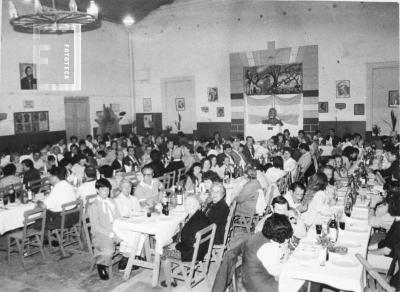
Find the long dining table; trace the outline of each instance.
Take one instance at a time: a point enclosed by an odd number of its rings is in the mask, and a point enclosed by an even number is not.
[[[311,226],[305,238],[301,239],[298,246],[289,259],[283,266],[279,280],[279,292],[292,292],[297,291],[308,281],[325,284],[341,290],[360,292],[364,291],[365,283],[364,278],[363,267],[358,261],[354,255],[359,254],[366,257],[371,230],[371,228],[368,224],[368,199],[361,201],[359,197],[354,207],[350,217],[345,217],[345,230],[339,229],[338,238],[335,246],[339,246],[347,248],[347,253],[342,255],[337,253],[330,252],[328,261],[323,265],[320,264],[319,256],[320,248],[317,242],[316,226]],[[331,208],[335,210],[343,210],[344,205],[344,201],[341,197],[337,204]]]

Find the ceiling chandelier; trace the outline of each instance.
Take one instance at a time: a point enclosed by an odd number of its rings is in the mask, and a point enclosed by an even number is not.
[[[69,0],[69,11],[57,9],[55,4],[55,0],[51,0],[52,4],[52,7],[42,6],[40,0],[34,0],[34,14],[26,14],[19,16],[17,11],[12,1],[9,1],[9,7],[10,23],[13,27],[15,31],[25,33],[55,34],[74,33],[76,25],[80,25],[82,32],[94,30],[101,26],[101,22],[97,5],[91,0],[86,12],[79,11],[75,0]]]

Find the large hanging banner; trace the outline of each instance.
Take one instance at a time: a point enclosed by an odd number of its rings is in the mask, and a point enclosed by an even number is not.
[[[303,128],[303,107],[302,94],[287,94],[283,95],[261,95],[245,96],[245,136],[253,136],[258,141],[269,139],[272,136],[287,129],[296,136],[299,130]]]

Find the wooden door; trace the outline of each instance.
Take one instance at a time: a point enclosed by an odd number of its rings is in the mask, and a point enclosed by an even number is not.
[[[162,84],[163,120],[163,126],[172,126],[173,132],[175,133],[179,130],[176,125],[179,119],[179,114],[181,117],[181,126],[180,130],[191,135],[197,127],[196,106],[194,92],[194,77],[188,76],[184,77],[171,78],[163,80]]]
[[[399,90],[399,67],[398,62],[389,62],[385,63],[379,63],[371,65],[372,69],[370,69],[371,95],[370,108],[370,112],[366,119],[370,118],[370,124],[367,130],[375,124],[379,126],[382,130],[381,135],[389,135],[391,130],[391,113],[392,109],[397,119],[396,131],[400,132],[400,107],[391,107],[389,104],[389,92],[392,91]]]
[[[78,137],[78,139],[85,139],[87,134],[92,134],[90,127],[90,121],[89,98],[87,97],[65,97],[64,101],[65,107],[65,120],[67,140],[69,140],[70,136],[74,135]]]

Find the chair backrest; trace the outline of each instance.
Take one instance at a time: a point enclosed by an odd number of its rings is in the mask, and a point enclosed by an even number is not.
[[[371,289],[371,291],[382,291],[395,292],[395,288],[390,286],[386,281],[379,273],[375,271],[371,265],[359,254],[356,254],[356,258],[358,259],[365,269],[366,273],[366,282],[367,288]]]
[[[164,187],[164,189],[168,189],[170,187],[171,183],[171,177],[168,175],[164,174],[163,176],[157,178]]]
[[[62,206],[61,217],[61,236],[62,238],[64,228],[69,228],[75,225],[79,224],[79,228],[81,223],[82,218],[83,204],[82,200],[78,199],[78,200],[63,204]],[[73,214],[78,217],[72,217]]]
[[[168,178],[170,178],[170,182],[169,183],[168,188],[171,187],[176,184],[176,171],[170,171],[172,172],[168,172],[163,175],[170,177]]]
[[[89,195],[85,197],[85,202],[84,206],[85,214],[88,212],[88,208],[91,203],[96,199],[97,195],[98,194],[91,194],[93,195]]]
[[[181,167],[178,171],[177,182],[179,182],[183,181],[185,177],[186,169],[184,166],[182,169]]]
[[[50,179],[49,177],[44,177],[46,178],[42,178],[41,183],[41,188],[40,186],[39,192],[49,192],[51,190],[51,186]]]
[[[235,199],[231,204],[225,227],[225,231],[224,235],[223,244],[225,246],[227,245],[233,221],[236,208],[237,202]]]
[[[27,235],[27,231],[29,226],[37,220],[41,219],[41,237],[42,239],[44,235],[46,216],[46,208],[36,207],[36,208],[24,212],[24,220],[23,225],[24,223],[22,238],[22,242],[24,242]]]
[[[39,180],[34,180],[29,182],[30,184],[31,190],[34,191],[35,191],[39,192],[42,186],[42,179],[37,179]]]
[[[189,278],[192,279],[195,271],[195,267],[199,250],[201,244],[208,242],[208,248],[207,252],[204,257],[204,265],[207,270],[204,274],[207,274],[211,257],[212,248],[214,244],[214,240],[216,231],[216,223],[215,225],[214,223],[210,225],[197,232],[195,236],[196,240],[194,246],[194,250],[192,259],[190,267]]]

